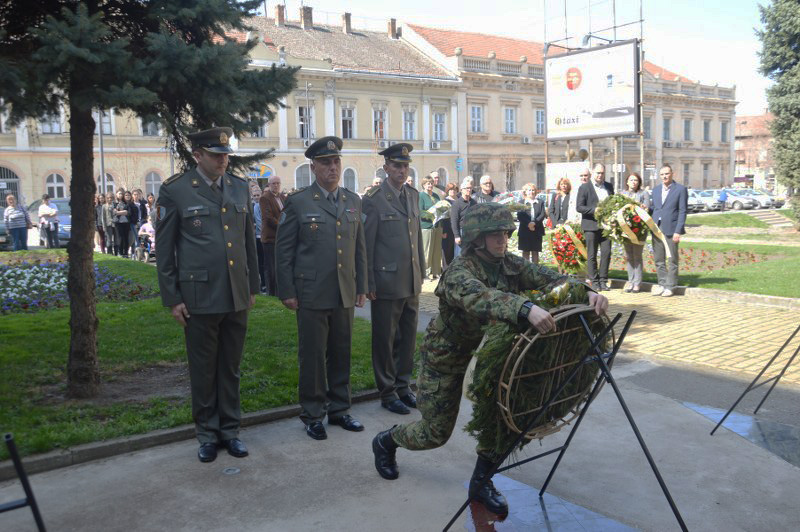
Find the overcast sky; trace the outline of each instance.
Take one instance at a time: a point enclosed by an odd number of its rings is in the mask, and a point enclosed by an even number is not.
[[[737,115],[761,114],[766,107],[765,89],[770,82],[758,73],[760,43],[754,29],[761,26],[757,2],[748,0],[643,0],[644,25],[643,29],[645,58],[657,64],[701,83],[730,87],[736,84]],[[304,2],[315,9],[314,22],[339,24],[338,14],[347,11],[352,13],[354,27],[385,28],[385,20],[392,17],[404,21],[443,28],[510,36],[539,41],[561,39],[565,34],[565,0],[462,0],[457,3],[433,2],[429,0],[406,0],[402,2],[389,2],[382,0],[314,0]],[[566,27],[570,36],[577,37],[569,43],[577,47],[581,35],[591,30],[595,32],[613,25],[613,10],[615,6],[617,25],[639,20],[639,1],[628,0],[567,0],[566,5]],[[618,30],[617,39],[639,37],[639,23]],[[299,19],[300,1],[286,1],[289,19]],[[266,2],[271,17],[276,2]],[[613,38],[612,32],[604,32],[603,36]]]

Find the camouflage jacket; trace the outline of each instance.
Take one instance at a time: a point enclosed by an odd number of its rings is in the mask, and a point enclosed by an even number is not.
[[[470,353],[477,348],[483,336],[484,326],[497,319],[516,324],[519,319],[519,312],[527,299],[518,293],[524,290],[541,290],[551,283],[563,277],[559,273],[543,267],[537,266],[515,255],[507,253],[504,260],[496,266],[481,259],[473,252],[456,258],[444,273],[434,293],[439,299],[439,315],[427,329],[426,344],[443,344],[423,354],[423,359],[442,372],[463,372],[469,361]]]

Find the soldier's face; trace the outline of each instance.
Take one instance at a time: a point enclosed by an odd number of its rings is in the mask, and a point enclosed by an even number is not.
[[[494,257],[503,257],[506,253],[509,236],[508,232],[504,231],[495,231],[497,232],[488,233],[484,235],[486,251]]]
[[[384,164],[383,167],[391,184],[396,188],[401,188],[408,178],[409,166],[407,162],[389,161]]]
[[[204,150],[195,150],[194,154],[199,166],[205,175],[211,178],[216,178],[224,174],[229,162],[227,153],[215,153]]]
[[[328,191],[334,191],[338,185],[341,175],[341,158],[337,156],[332,157],[322,157],[314,159],[311,163],[311,169],[315,176],[317,182],[320,187]]]

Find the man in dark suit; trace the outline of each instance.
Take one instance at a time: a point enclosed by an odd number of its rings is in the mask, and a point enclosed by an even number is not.
[[[613,184],[605,181],[605,168],[603,164],[597,163],[593,169],[593,176],[591,180],[582,184],[579,189],[576,200],[576,211],[581,214],[581,227],[584,231],[588,256],[587,263],[587,282],[596,290],[611,290],[608,286],[608,275],[611,253],[611,241],[603,236],[603,232],[594,217],[595,210],[599,202],[614,194]],[[600,264],[598,272],[597,257],[598,246],[600,251]]]
[[[287,308],[297,311],[300,415],[309,437],[319,440],[328,438],[322,420],[327,414],[328,422],[350,431],[362,431],[365,427],[348,413],[351,405],[350,385],[351,338],[355,306],[362,307],[366,301],[367,283],[367,259],[364,235],[361,200],[356,193],[339,186],[342,169],[340,154],[342,139],[330,136],[317,140],[305,152],[316,180],[312,184],[288,195],[279,220],[275,249],[278,297]]]
[[[277,176],[271,176],[268,180],[268,186],[263,191],[259,200],[262,221],[261,234],[261,241],[264,252],[264,265],[267,289],[268,295],[277,296],[275,266],[275,242],[279,218],[286,201],[286,195],[281,192],[281,179]]]
[[[652,241],[654,258],[656,265],[659,286],[653,288],[651,295],[667,297],[672,296],[678,280],[678,245],[682,234],[685,234],[685,225],[688,202],[688,192],[685,186],[674,182],[672,169],[670,165],[666,164],[661,167],[659,173],[662,183],[655,187],[652,194],[653,210],[652,218],[665,236],[670,255],[667,259],[665,243],[653,235]]]
[[[409,414],[409,407],[416,407],[416,399],[409,387],[412,371],[418,318],[419,296],[425,269],[425,258],[420,224],[419,191],[406,183],[413,146],[401,142],[379,152],[385,159],[384,169],[388,177],[380,185],[370,189],[363,198],[368,268],[368,298],[371,302],[372,342],[372,356],[375,379],[380,394],[382,406],[397,414]]]
[[[200,446],[197,457],[203,462],[214,461],[220,444],[234,457],[248,456],[247,449],[238,437],[241,417],[239,388],[240,376],[239,370],[246,333],[248,310],[253,306],[259,290],[259,277],[249,188],[246,180],[226,173],[232,129],[223,126],[189,135],[197,167],[167,179],[160,188],[158,199],[158,221],[156,234],[158,279],[163,305],[170,307],[174,319],[184,328],[191,384],[192,413]]]

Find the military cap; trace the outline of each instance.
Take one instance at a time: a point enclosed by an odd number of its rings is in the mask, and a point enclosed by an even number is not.
[[[340,151],[343,146],[343,141],[339,137],[333,136],[326,136],[315,141],[305,152],[305,157],[309,159],[328,157],[340,156]]]
[[[412,160],[409,155],[413,148],[412,144],[404,143],[399,143],[391,146],[378,153],[389,160],[399,162],[411,162]]]
[[[499,231],[513,232],[516,228],[513,216],[510,209],[506,206],[498,203],[484,203],[471,206],[466,209],[462,226],[462,246],[466,246],[483,234]]]
[[[232,153],[233,149],[230,146],[230,140],[233,135],[233,130],[229,127],[217,127],[187,135],[192,144],[192,149],[196,149],[200,148],[213,153]]]

